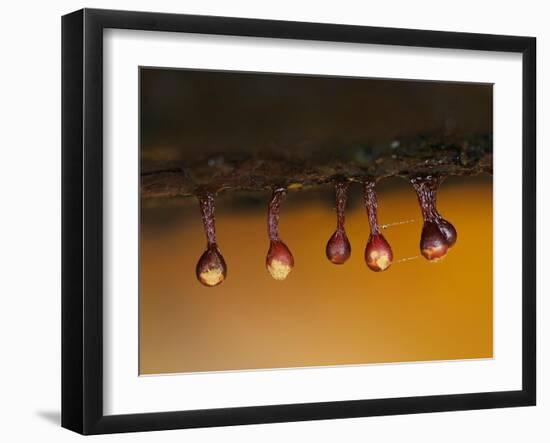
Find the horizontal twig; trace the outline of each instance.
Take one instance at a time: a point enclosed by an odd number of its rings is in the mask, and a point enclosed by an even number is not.
[[[307,155],[293,153],[292,147],[282,148],[276,153],[262,154],[261,149],[255,154],[219,154],[205,158],[198,154],[196,160],[184,163],[165,162],[161,165],[150,165],[141,172],[141,197],[145,199],[184,197],[196,196],[207,191],[213,193],[232,190],[268,190],[280,185],[292,189],[315,186],[341,179],[352,181],[364,181],[366,177],[377,179],[396,176],[409,177],[416,174],[475,175],[482,173],[492,173],[492,135],[482,135],[462,138],[428,137],[396,140],[381,146],[354,145],[335,149],[309,150]]]

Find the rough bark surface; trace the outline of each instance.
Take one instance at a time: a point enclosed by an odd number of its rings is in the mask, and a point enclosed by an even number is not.
[[[292,189],[320,185],[339,179],[361,182],[367,178],[376,179],[395,176],[408,177],[416,174],[463,175],[476,175],[482,173],[492,173],[492,138],[489,134],[466,138],[422,137],[395,140],[383,146],[360,145],[343,147],[339,149],[306,149],[280,148],[276,153],[262,154],[261,149],[254,155],[248,150],[238,153],[203,156],[199,153],[196,160],[185,162],[169,162],[149,164],[141,170],[141,199],[158,199],[196,196],[207,191],[213,193],[235,190],[265,190],[280,186]]]

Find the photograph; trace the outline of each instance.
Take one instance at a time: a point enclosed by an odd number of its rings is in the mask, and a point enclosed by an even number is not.
[[[493,359],[493,83],[486,83],[355,77],[139,66],[139,376],[211,372],[263,370],[484,359]]]
[[[61,22],[61,329],[60,352],[43,351],[61,357],[61,427],[86,435],[219,427],[218,441],[231,426],[302,422],[306,441],[330,419],[341,437],[362,417],[369,417],[367,435],[387,437],[387,426],[372,434],[386,416],[410,415],[410,427],[390,426],[399,440],[410,439],[414,429],[427,442],[451,429],[485,429],[482,439],[513,435],[530,427],[538,413],[537,362],[538,227],[537,98],[537,35],[515,14],[512,28],[499,28],[494,9],[471,14],[457,9],[451,16],[471,25],[450,26],[445,14],[436,26],[428,22],[390,23],[370,16],[354,24],[330,17],[298,16],[294,2],[290,16],[256,18],[238,11],[223,14],[86,8],[63,14]],[[27,223],[36,220],[38,198],[28,205]],[[303,440],[295,425],[287,426],[292,435],[275,440]],[[524,426],[517,426],[513,409],[524,408]],[[16,137],[27,139],[28,125]],[[472,423],[456,426],[466,416]]]
[[[392,443],[550,443],[550,384],[543,381],[550,368],[550,322],[543,318],[550,307],[550,233],[550,154],[543,156],[544,139],[550,142],[550,87],[541,87],[550,76],[550,28],[544,2],[464,2],[447,6],[436,0],[377,2],[224,1],[68,0],[3,3],[1,80],[2,138],[2,293],[0,404],[2,420],[0,440],[9,443],[131,442],[136,443]]]

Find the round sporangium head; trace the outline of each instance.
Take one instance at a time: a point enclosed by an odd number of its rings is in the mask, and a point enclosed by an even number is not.
[[[442,218],[441,217],[438,221],[439,228],[446,240],[448,245],[450,249],[456,243],[457,239],[457,232],[454,226],[448,221]]]
[[[266,260],[266,268],[274,279],[281,281],[286,279],[294,267],[294,259],[288,247],[281,241],[271,241]]]
[[[223,257],[216,244],[208,246],[207,250],[203,253],[198,262],[196,268],[196,275],[200,283],[206,286],[211,287],[219,285],[225,280],[227,273],[227,268]]]
[[[421,254],[427,259],[431,261],[436,261],[444,258],[448,251],[449,245],[445,236],[436,222],[429,221],[424,223],[420,243]]]
[[[368,241],[365,251],[365,261],[370,269],[376,272],[387,270],[391,266],[393,259],[393,252],[388,242],[382,234],[371,234]]]
[[[344,230],[336,230],[327,243],[326,248],[326,255],[329,260],[334,264],[342,264],[346,262],[349,258],[351,254],[351,245]]]

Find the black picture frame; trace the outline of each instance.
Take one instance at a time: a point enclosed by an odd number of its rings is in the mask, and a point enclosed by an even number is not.
[[[493,408],[536,405],[536,94],[536,38],[417,30],[188,15],[84,9],[63,16],[62,21],[62,426],[82,434],[95,434],[309,420]],[[522,121],[523,135],[522,218],[523,222],[522,293],[522,389],[515,391],[467,393],[462,394],[262,406],[121,415],[103,415],[103,345],[102,341],[103,307],[102,293],[103,275],[103,30],[108,28],[327,41],[522,53],[523,75]]]

